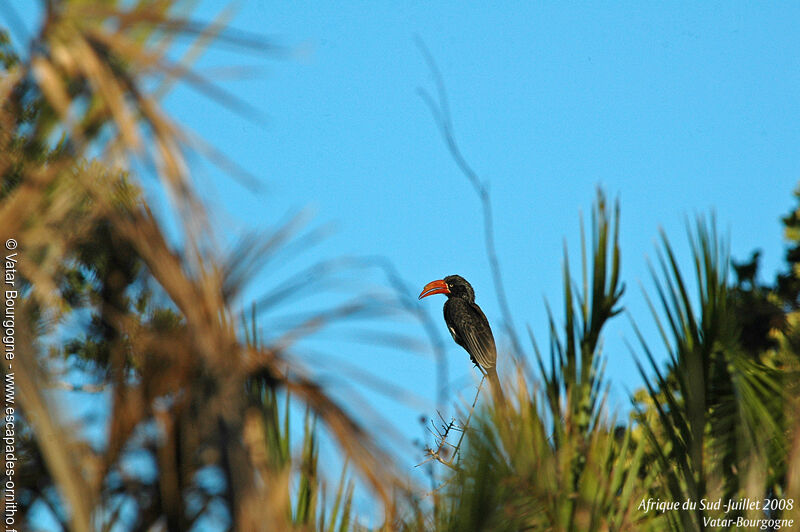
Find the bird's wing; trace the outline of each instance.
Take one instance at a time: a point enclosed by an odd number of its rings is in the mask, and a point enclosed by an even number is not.
[[[456,342],[468,352],[475,363],[485,369],[494,367],[496,363],[496,348],[493,336],[487,319],[479,307],[475,304],[453,298],[454,305],[449,305],[446,318],[451,332]]]

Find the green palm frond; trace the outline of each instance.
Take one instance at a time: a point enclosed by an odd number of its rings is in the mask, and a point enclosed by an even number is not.
[[[659,254],[660,275],[653,271],[661,311],[649,302],[668,355],[668,368],[662,370],[648,342],[637,328],[637,335],[653,375],[649,376],[642,363],[637,363],[657,415],[651,418],[640,413],[639,418],[660,468],[665,494],[676,500],[745,496],[758,497],[768,492],[780,478],[780,473],[763,471],[753,494],[753,483],[744,483],[744,473],[768,457],[774,460],[786,452],[782,415],[783,392],[779,372],[762,362],[759,353],[747,353],[739,342],[740,329],[736,314],[730,307],[731,295],[727,279],[729,259],[713,228],[698,220],[694,233],[690,233],[691,252],[696,296],[692,298],[689,281],[684,276],[672,246],[662,232],[662,250]],[[698,508],[692,512],[680,512],[681,529],[704,529],[703,518],[710,514]]]

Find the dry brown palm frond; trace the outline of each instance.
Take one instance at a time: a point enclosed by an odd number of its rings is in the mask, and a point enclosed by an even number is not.
[[[92,507],[97,496],[99,485],[96,478],[87,477],[86,473],[95,471],[95,457],[68,432],[59,418],[62,414],[51,403],[46,396],[46,387],[41,385],[46,378],[41,375],[42,370],[36,363],[37,358],[33,340],[28,333],[33,328],[25,316],[29,313],[23,308],[19,308],[17,326],[17,354],[14,361],[14,374],[19,403],[23,405],[26,417],[31,420],[31,428],[36,432],[41,451],[50,467],[50,472],[55,479],[62,497],[70,503],[71,514],[70,527],[74,530],[88,532],[91,528]]]
[[[21,276],[31,283],[25,302],[38,312],[55,316],[44,332],[71,309],[59,286],[66,267],[101,227],[111,245],[88,276],[97,288],[90,297],[103,344],[93,363],[111,398],[109,435],[102,452],[77,468],[69,458],[75,449],[54,406],[41,392],[53,387],[43,352],[47,343],[33,340],[43,323],[21,322],[30,340],[25,346],[26,371],[20,380],[20,403],[43,454],[42,464],[53,477],[75,530],[93,530],[96,519],[114,518],[106,496],[126,496],[142,505],[141,529],[159,523],[169,529],[188,529],[199,514],[190,515],[185,495],[193,489],[197,472],[210,465],[224,471],[226,489],[222,495],[207,495],[203,508],[214,498],[224,499],[237,527],[247,530],[271,521],[277,529],[288,528],[285,499],[271,497],[270,486],[287,484],[286,471],[267,470],[263,462],[263,433],[244,388],[253,378],[266,379],[272,387],[283,386],[312,409],[385,505],[387,519],[391,519],[393,494],[400,485],[387,454],[366,431],[285,353],[297,340],[365,307],[355,300],[331,312],[318,314],[294,330],[283,331],[273,345],[259,346],[256,366],[252,366],[253,350],[241,338],[241,326],[229,302],[255,266],[295,236],[291,225],[280,228],[262,245],[226,261],[211,251],[215,236],[194,191],[186,160],[192,139],[160,107],[154,81],[184,81],[232,110],[253,116],[252,108],[192,71],[187,62],[171,61],[169,39],[182,34],[198,39],[200,48],[217,35],[229,43],[262,52],[273,52],[265,39],[223,31],[219,25],[201,26],[170,12],[173,2],[109,3],[100,7],[78,2],[50,2],[28,61],[0,77],[0,125],[9,125],[0,132],[2,176],[14,173],[20,179],[0,202],[0,224],[4,235],[18,237],[27,260],[20,264]],[[175,218],[181,221],[180,249],[171,243],[143,198],[120,198],[120,169],[154,167],[165,191],[172,196]],[[136,444],[147,451],[159,468],[150,500],[140,494],[146,483],[123,473],[123,456]],[[130,300],[139,283],[154,285],[165,301],[166,325]],[[41,108],[24,130],[14,121],[26,98],[36,100]],[[47,158],[31,157],[10,144],[17,141],[43,146]],[[84,164],[82,158],[100,153],[104,164]],[[52,139],[61,137],[57,150]]]
[[[182,23],[174,21],[166,9],[140,5],[126,13],[106,8],[98,11],[68,3],[50,11],[32,58],[37,80],[49,102],[58,113],[70,134],[69,141],[78,152],[85,150],[92,137],[102,128],[111,129],[105,152],[116,161],[124,161],[125,154],[144,155],[158,171],[189,226],[204,233],[202,212],[193,196],[186,172],[185,150],[192,147],[185,144],[186,136],[160,109],[153,95],[144,90],[149,78],[179,79],[203,91],[217,101],[240,111],[248,117],[258,116],[254,109],[181,65],[175,64],[167,58],[167,51],[149,46],[146,29],[153,31],[162,23],[179,29]],[[219,32],[219,28],[214,27],[197,35],[204,40]],[[106,20],[114,14],[121,17],[119,25],[108,24]],[[151,147],[142,152],[142,141],[145,137]],[[68,87],[80,87],[79,93],[69,92]],[[134,31],[133,26],[138,25],[142,31]],[[81,114],[80,106],[87,108]]]

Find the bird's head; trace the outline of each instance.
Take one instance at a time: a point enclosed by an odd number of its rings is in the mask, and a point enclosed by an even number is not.
[[[439,294],[445,294],[448,298],[453,297],[458,297],[473,302],[475,298],[474,291],[470,284],[463,278],[458,275],[451,275],[440,280],[436,280],[429,283],[425,286],[422,292],[419,296],[419,299],[432,295]]]

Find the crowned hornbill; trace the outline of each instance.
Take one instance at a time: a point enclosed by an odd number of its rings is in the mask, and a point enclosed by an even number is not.
[[[475,296],[473,288],[465,279],[458,275],[451,275],[440,280],[436,280],[427,284],[420,295],[419,299],[436,294],[445,294],[448,298],[444,305],[444,319],[455,342],[466,350],[473,362],[489,380],[496,400],[502,397],[502,392],[496,369],[497,352],[492,332],[486,317],[480,308],[475,302]]]

